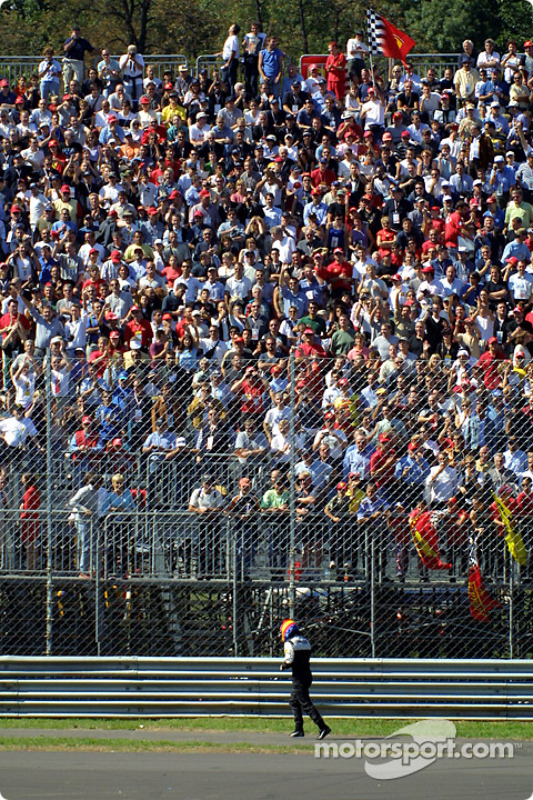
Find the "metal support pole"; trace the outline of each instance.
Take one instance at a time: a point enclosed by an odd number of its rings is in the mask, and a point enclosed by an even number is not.
[[[295,358],[294,351],[291,351],[290,358],[290,406],[291,410],[290,421],[290,461],[289,490],[289,510],[290,516],[289,523],[290,527],[289,586],[289,616],[294,617],[295,595],[295,483],[295,477],[294,473],[295,463],[295,440],[296,430],[295,421],[296,417],[295,402],[296,397],[295,384]]]
[[[375,609],[375,536],[370,532],[370,601],[370,613],[371,635],[371,653],[372,659],[376,657],[375,625],[376,618]]]
[[[46,501],[45,505],[47,538],[47,546],[46,551],[47,557],[46,606],[46,640],[45,651],[47,656],[51,655],[53,651],[52,637],[53,633],[53,589],[52,572],[53,568],[52,549],[52,537],[53,533],[52,524],[52,439],[51,432],[52,428],[51,411],[51,360],[49,352],[46,359],[45,376],[46,422]]]

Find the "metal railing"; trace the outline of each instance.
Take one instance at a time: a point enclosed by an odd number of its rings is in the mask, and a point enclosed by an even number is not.
[[[155,717],[222,716],[289,717],[290,677],[279,673],[279,659],[143,658],[32,658],[0,657],[0,717]],[[325,717],[394,718],[427,717],[533,720],[533,669],[531,663],[490,661],[461,660],[439,661],[429,660],[315,659],[312,664],[314,673],[313,696]]]
[[[0,59],[0,76],[6,78],[12,86],[23,76],[27,79],[33,74],[37,74],[39,64],[42,60],[42,56],[10,56],[3,55]],[[144,54],[145,67],[154,67],[155,77],[161,79],[165,71],[171,69],[176,77],[179,65],[189,65],[187,57],[182,54]],[[96,67],[97,63],[101,60],[99,56],[91,60],[91,66]],[[119,54],[111,57],[118,60]]]
[[[215,54],[203,54],[198,57],[196,61],[196,75],[198,76],[204,70],[206,70],[209,78],[212,78],[214,70],[218,70],[219,74],[223,63],[223,61],[221,57]]]

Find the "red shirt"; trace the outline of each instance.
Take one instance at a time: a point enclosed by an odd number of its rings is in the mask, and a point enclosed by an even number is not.
[[[241,412],[257,415],[264,413],[264,396],[265,390],[262,381],[251,381],[245,380],[241,385],[240,390],[243,396],[241,402]]]
[[[337,176],[334,171],[328,168],[324,169],[316,168],[311,173],[311,181],[312,185],[316,188],[322,184],[329,186],[336,180],[337,180]]]
[[[395,451],[391,449],[385,451],[379,446],[376,451],[370,456],[370,472],[373,479],[376,470],[380,469],[385,462],[390,458],[390,463],[385,472],[381,472],[379,477],[375,480],[378,487],[384,486],[390,484],[394,479],[394,475],[396,459]]]
[[[533,493],[527,495],[525,492],[521,492],[516,499],[516,503],[521,516],[533,517]]]
[[[152,342],[153,334],[152,326],[148,320],[142,319],[139,322],[132,320],[126,324],[124,331],[124,340],[127,345],[132,338],[136,338],[136,334],[140,333],[141,337],[141,343],[142,347],[148,348]]]
[[[504,356],[499,352],[494,356],[488,351],[483,353],[477,363],[477,364],[483,368],[484,374],[484,382],[487,389],[493,390],[499,387],[503,378],[498,372],[498,364],[503,360]]]
[[[460,213],[456,211],[451,213],[446,220],[444,229],[445,235],[445,243],[447,247],[457,247],[457,242],[463,223],[462,217]]]
[[[351,290],[352,278],[352,273],[353,269],[351,264],[346,261],[334,261],[329,264],[316,270],[316,274],[330,285],[332,289],[346,289]]]
[[[393,242],[396,238],[396,233],[392,230],[380,229],[377,234],[375,238],[380,237],[381,240],[385,242]],[[382,248],[381,245],[378,249],[381,257],[383,257],[392,253],[392,250],[389,248]]]
[[[30,328],[30,323],[28,319],[23,315],[16,312],[14,316],[9,312],[8,312],[0,316],[0,329],[9,328],[19,320],[21,325],[27,332]],[[9,331],[5,331],[4,338],[8,335]]]
[[[98,363],[97,368],[97,373],[98,377],[102,377],[104,373],[109,361],[108,357],[105,357]],[[95,361],[103,355],[101,351],[95,350],[90,353],[88,360],[89,364]]]

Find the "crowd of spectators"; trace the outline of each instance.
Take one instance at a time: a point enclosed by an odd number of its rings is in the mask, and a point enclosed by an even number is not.
[[[240,510],[289,513],[288,482],[296,480],[295,512],[301,520],[319,513],[340,526],[342,518],[355,513],[360,528],[386,524],[395,534],[398,574],[406,573],[405,530],[408,511],[423,504],[463,520],[461,564],[472,536],[489,537],[499,549],[498,515],[490,510],[493,491],[506,493],[506,502],[518,510],[528,547],[533,516],[533,43],[503,42],[502,55],[489,38],[478,55],[468,39],[455,66],[418,75],[412,65],[392,65],[388,76],[372,72],[361,31],[348,41],[344,52],[334,41],[329,46],[327,59],[310,65],[305,76],[288,64],[275,37],[263,34],[256,23],[244,34],[232,24],[220,55],[222,69],[192,76],[186,65],[158,77],[133,45],[116,61],[105,47],[86,70],[84,58],[95,50],[77,29],[65,40],[63,64],[48,47],[38,72],[13,84],[0,80],[0,264],[3,418],[0,420],[0,461],[5,466],[22,446],[34,454],[37,473],[46,425],[46,398],[52,396],[51,437],[70,464],[73,488],[87,494],[87,471],[99,469],[104,455],[114,464],[114,486],[137,456],[149,463],[144,493],[136,501],[154,505],[161,464],[173,463],[197,477],[193,493],[177,503],[195,513]],[[229,487],[220,471],[221,453],[239,465],[238,479]],[[101,496],[102,478],[89,472],[89,487]],[[82,511],[75,507],[80,540],[87,538]],[[104,496],[98,515],[118,509]],[[87,547],[79,560],[82,574],[88,571]],[[352,561],[361,542],[352,543]]]

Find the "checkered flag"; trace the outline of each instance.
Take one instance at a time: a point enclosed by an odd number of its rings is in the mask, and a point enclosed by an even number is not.
[[[405,59],[410,50],[416,45],[415,41],[405,33],[399,30],[383,17],[370,9],[367,10],[368,36],[371,55],[384,55],[390,58],[396,59],[402,61],[405,65]]]
[[[375,56],[382,54],[382,40],[384,32],[384,26],[380,15],[370,9],[367,9],[368,41],[371,54]]]

